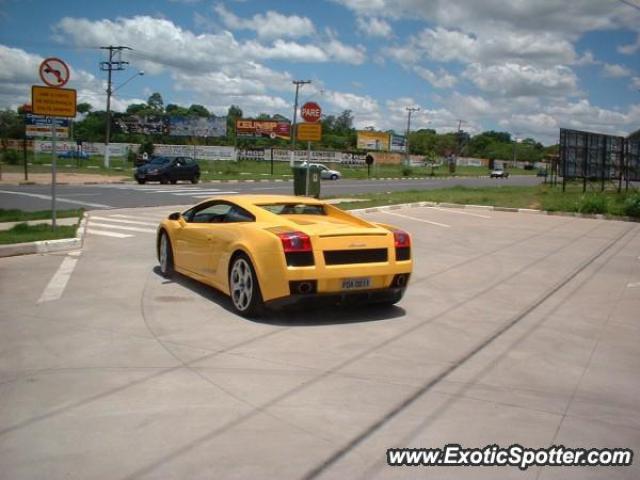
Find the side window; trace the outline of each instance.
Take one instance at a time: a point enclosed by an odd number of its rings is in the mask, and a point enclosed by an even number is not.
[[[194,211],[188,221],[192,223],[221,223],[225,221],[225,218],[231,207],[229,204],[221,203],[214,203]]]
[[[250,213],[240,207],[233,205],[227,214],[225,219],[225,223],[251,222],[255,221],[255,217]]]

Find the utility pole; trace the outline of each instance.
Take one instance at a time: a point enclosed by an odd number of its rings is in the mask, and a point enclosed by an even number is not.
[[[410,165],[410,161],[409,138],[410,133],[411,117],[412,113],[420,110],[420,107],[406,107],[408,114],[405,147],[406,145],[406,159],[405,161],[407,165]]]
[[[296,134],[296,126],[297,116],[298,100],[299,90],[300,86],[311,83],[310,79],[306,81],[300,80],[295,80],[291,82],[296,86],[294,105],[293,116],[293,122],[291,130],[291,142],[292,150],[295,150]]]
[[[100,70],[108,72],[107,100],[106,121],[106,135],[105,146],[104,165],[107,169],[110,165],[109,150],[111,123],[111,96],[113,92],[112,87],[112,72],[125,70],[126,66],[130,63],[121,60],[121,55],[123,50],[133,50],[129,47],[123,46],[106,46],[99,49],[108,50],[108,61],[100,63]],[[113,59],[117,54],[117,60]]]

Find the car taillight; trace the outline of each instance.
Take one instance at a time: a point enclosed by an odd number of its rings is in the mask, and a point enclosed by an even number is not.
[[[396,248],[405,248],[411,246],[411,241],[410,236],[408,233],[401,230],[393,230],[394,238],[394,243]]]
[[[285,253],[298,252],[311,252],[312,250],[311,241],[309,236],[302,232],[288,232],[284,233],[277,233],[277,235],[281,240],[283,247]]]

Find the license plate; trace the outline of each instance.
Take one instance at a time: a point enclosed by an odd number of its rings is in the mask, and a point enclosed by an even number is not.
[[[342,279],[342,289],[345,290],[358,289],[369,288],[371,285],[371,277],[365,277],[361,278]]]

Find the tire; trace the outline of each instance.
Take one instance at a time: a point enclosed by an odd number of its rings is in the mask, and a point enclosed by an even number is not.
[[[171,179],[170,182],[171,184],[175,184],[177,183],[177,179]]]
[[[165,176],[164,176],[160,178],[160,183],[163,184],[168,184],[169,181],[167,177]]]
[[[330,179],[333,180],[337,180],[338,178],[338,176],[334,174],[332,175],[331,175]]]
[[[197,175],[191,178],[191,183],[193,184],[197,184],[199,181],[199,175]]]
[[[141,185],[145,184],[145,180],[141,179],[139,179],[138,178],[137,183]]]
[[[375,302],[376,304],[377,305],[385,307],[390,307],[394,305],[401,300],[404,295],[404,290],[394,294],[392,298],[378,302]]]
[[[262,313],[264,307],[258,279],[250,259],[244,254],[239,254],[233,259],[229,273],[229,287],[231,302],[235,311],[239,314],[245,317],[250,318],[258,316]]]
[[[165,231],[161,231],[158,247],[158,258],[160,265],[160,271],[163,277],[170,279],[174,272],[174,258],[171,243],[168,235]]]

